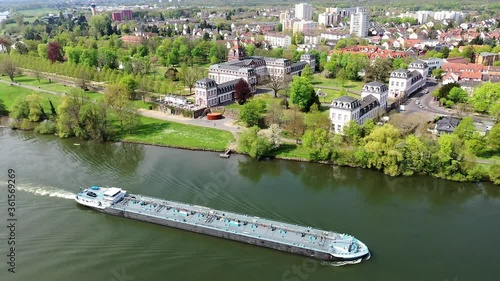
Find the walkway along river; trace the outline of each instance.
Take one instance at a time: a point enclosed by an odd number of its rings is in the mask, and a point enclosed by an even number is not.
[[[188,151],[141,145],[114,143],[100,144],[35,135],[31,133],[0,129],[0,216],[5,225],[7,212],[7,170],[14,169],[16,173],[16,209],[18,221],[16,248],[17,274],[7,272],[6,256],[1,254],[0,271],[1,280],[48,280],[52,281],[125,280],[293,280],[378,280],[391,281],[498,280],[498,251],[500,227],[500,189],[487,183],[467,184],[439,180],[428,177],[410,177],[392,178],[375,171],[347,168],[334,168],[326,165],[277,160],[257,162],[249,158],[237,155],[228,159],[218,159],[217,153]],[[77,206],[72,197],[78,188],[95,184],[120,186],[132,192],[280,220],[353,234],[368,245],[373,252],[371,259],[357,265],[336,266],[285,253],[103,214]],[[0,233],[0,252],[5,254],[8,249],[6,227]]]

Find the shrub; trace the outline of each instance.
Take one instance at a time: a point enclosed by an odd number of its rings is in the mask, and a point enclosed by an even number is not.
[[[36,127],[35,128],[35,132],[41,134],[54,134],[57,132],[57,128],[56,123],[53,122],[49,120],[45,120],[47,121],[42,122]]]

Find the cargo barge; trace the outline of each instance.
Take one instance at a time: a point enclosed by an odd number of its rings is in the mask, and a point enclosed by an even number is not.
[[[120,188],[112,187],[108,188],[93,186],[79,192],[75,197],[76,202],[82,205],[87,206],[108,214],[147,222],[246,243],[278,250],[326,261],[346,261],[359,260],[369,256],[370,252],[365,244],[350,235],[303,226],[296,225],[272,220],[225,211],[217,210],[206,207],[164,200],[140,195],[130,194]]]

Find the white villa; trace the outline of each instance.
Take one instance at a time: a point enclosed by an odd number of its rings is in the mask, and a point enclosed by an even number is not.
[[[348,96],[343,96],[332,101],[330,109],[330,118],[332,125],[332,131],[342,134],[344,129],[345,124],[352,120],[356,121],[357,123],[361,125],[368,119],[374,119],[386,112],[388,90],[386,85],[375,81],[365,84],[362,90],[360,99],[356,99]]]
[[[256,92],[256,84],[272,76],[284,79],[285,75],[300,75],[305,65],[309,64],[314,72],[315,62],[315,56],[311,54],[306,54],[302,55],[299,62],[293,63],[288,59],[253,56],[248,58],[240,44],[239,39],[235,39],[233,47],[229,51],[228,62],[211,65],[208,71],[208,77],[197,81],[195,88],[195,101],[196,105],[209,107],[216,106],[222,103],[233,100],[234,96],[234,86],[242,79],[246,81],[250,87],[251,91]]]
[[[399,98],[409,96],[414,93],[425,85],[428,74],[429,68],[427,64],[421,60],[417,60],[409,64],[408,69],[398,69],[394,71],[390,74],[389,87],[389,98]]]

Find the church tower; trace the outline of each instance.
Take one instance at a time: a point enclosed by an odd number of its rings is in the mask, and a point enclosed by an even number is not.
[[[228,61],[237,60],[241,60],[247,57],[246,56],[246,55],[243,48],[240,44],[240,42],[239,38],[237,38],[234,40],[233,47],[229,50],[228,57]]]

